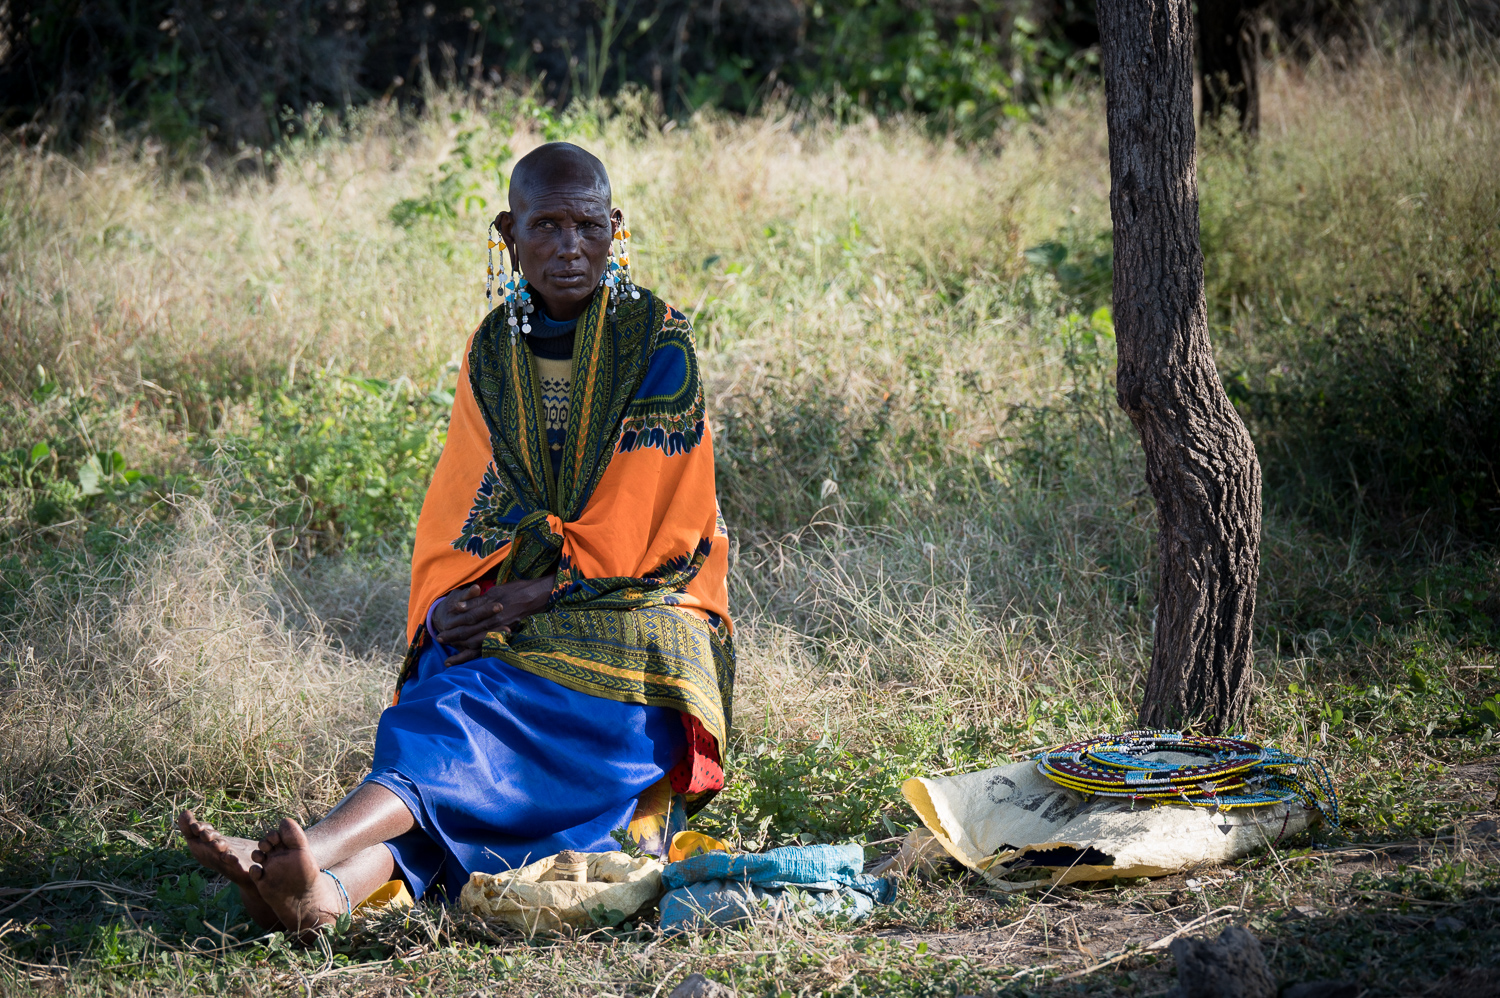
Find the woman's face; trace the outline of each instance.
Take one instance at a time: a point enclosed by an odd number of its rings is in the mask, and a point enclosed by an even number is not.
[[[624,217],[618,209],[611,209],[607,194],[590,183],[565,182],[556,184],[537,183],[525,192],[512,191],[512,210],[500,213],[497,221],[506,246],[537,297],[543,310],[554,319],[569,320],[581,314],[598,286],[607,264],[612,237]]]

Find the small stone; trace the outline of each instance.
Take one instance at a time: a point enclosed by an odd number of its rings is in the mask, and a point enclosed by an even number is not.
[[[1479,836],[1494,836],[1500,829],[1500,825],[1494,820],[1486,819],[1475,822],[1470,829],[1470,833]]]
[[[1204,937],[1192,937],[1175,940],[1169,947],[1177,966],[1178,985],[1169,995],[1173,998],[1276,998],[1277,988],[1256,937],[1240,926],[1229,926],[1214,940]]]
[[[1281,993],[1280,998],[1357,998],[1360,990],[1357,982],[1340,980],[1336,981],[1325,980],[1299,983],[1287,986]]]
[[[1458,919],[1451,917],[1441,917],[1434,920],[1433,926],[1440,931],[1451,933],[1461,931],[1466,927],[1464,922]]]
[[[736,998],[735,992],[721,984],[709,980],[699,973],[692,973],[670,992],[667,998]]]

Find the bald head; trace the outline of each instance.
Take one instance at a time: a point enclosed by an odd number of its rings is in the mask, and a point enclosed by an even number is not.
[[[606,207],[610,204],[612,194],[609,178],[602,162],[587,150],[567,142],[552,142],[539,146],[520,159],[512,170],[509,191],[509,204],[512,212],[522,212],[537,194],[551,190],[565,190],[576,195],[601,197]]]
[[[500,212],[495,221],[513,262],[519,267],[547,315],[564,321],[580,314],[599,288],[609,257],[613,233],[624,224],[620,210],[612,208],[610,183],[603,164],[586,150],[568,143],[547,143],[528,153],[513,167],[509,192],[509,210]]]

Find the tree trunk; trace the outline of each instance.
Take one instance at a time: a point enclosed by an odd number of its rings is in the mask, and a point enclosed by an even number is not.
[[[1206,125],[1228,110],[1235,110],[1243,133],[1254,135],[1258,130],[1259,121],[1258,80],[1258,41],[1254,24],[1255,4],[1246,0],[1200,0],[1198,14],[1198,49],[1202,83],[1202,121]]]
[[[1193,101],[1192,24],[1189,0],[1100,0],[1098,8],[1106,89],[1114,240],[1114,316],[1118,347],[1117,400],[1140,432],[1146,459],[1146,476],[1158,513],[1159,584],[1153,654],[1139,721],[1145,727],[1197,727],[1217,733],[1242,723],[1249,701],[1251,627],[1259,568],[1262,478],[1253,443],[1224,391],[1215,366],[1208,337],[1199,229]]]

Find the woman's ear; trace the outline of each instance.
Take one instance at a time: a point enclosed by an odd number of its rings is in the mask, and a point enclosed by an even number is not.
[[[492,223],[500,234],[505,251],[509,254],[512,269],[517,269],[519,265],[518,255],[513,235],[514,217],[509,210],[499,212]]]

